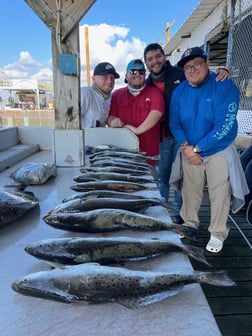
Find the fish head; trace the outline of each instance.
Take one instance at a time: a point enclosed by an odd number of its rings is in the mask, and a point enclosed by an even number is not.
[[[76,300],[75,296],[70,294],[67,287],[63,281],[59,285],[59,281],[53,275],[53,271],[43,271],[41,272],[37,272],[26,276],[12,283],[11,288],[16,292],[20,294],[46,299],[68,303],[70,303]]]
[[[50,261],[65,260],[63,259],[71,260],[75,255],[68,251],[66,247],[65,248],[65,243],[69,240],[64,238],[56,239],[52,239],[47,239],[34,242],[27,245],[24,249],[27,253],[39,259]]]

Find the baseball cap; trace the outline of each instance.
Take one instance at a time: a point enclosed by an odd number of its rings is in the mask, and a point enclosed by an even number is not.
[[[133,69],[140,69],[145,70],[145,66],[142,60],[140,59],[134,59],[130,61],[127,66],[126,72],[127,72]]]
[[[199,47],[194,47],[186,50],[183,54],[178,64],[179,67],[183,67],[185,63],[192,59],[196,57],[201,57],[207,60],[207,56],[205,52]]]
[[[103,62],[98,64],[97,64],[94,69],[94,75],[100,75],[113,74],[116,79],[120,78],[120,76],[116,71],[112,64],[111,64],[107,62]]]

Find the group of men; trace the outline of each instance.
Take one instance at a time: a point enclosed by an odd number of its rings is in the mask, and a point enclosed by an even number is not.
[[[237,125],[236,116],[239,104],[239,91],[230,78],[227,69],[219,69],[216,74],[210,71],[207,56],[201,48],[197,47],[191,48],[185,51],[177,66],[173,66],[166,58],[163,48],[158,43],[150,43],[144,50],[144,62],[140,59],[135,59],[129,62],[126,69],[125,82],[127,86],[113,91],[116,79],[120,77],[112,64],[106,62],[100,63],[95,67],[92,79],[92,87],[85,87],[81,89],[81,101],[82,127],[126,127],[139,137],[139,149],[152,157],[159,156],[158,168],[160,177],[160,194],[168,202],[170,190],[170,181],[172,177],[175,189],[173,213],[173,221],[178,224],[199,228],[198,212],[200,207],[204,188],[207,182],[211,206],[211,221],[208,229],[210,233],[210,239],[206,247],[208,251],[215,253],[220,252],[229,230],[227,223],[229,209],[232,207],[233,211],[237,211],[244,205],[244,196],[248,191],[246,181],[234,143],[237,132]],[[146,66],[149,71],[149,75],[146,79]],[[182,189],[176,187],[181,185]],[[154,159],[153,164],[157,163]]]

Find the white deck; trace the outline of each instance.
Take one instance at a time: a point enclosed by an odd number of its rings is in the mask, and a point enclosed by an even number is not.
[[[175,335],[184,336],[192,335],[219,336],[220,332],[199,284],[187,285],[179,295],[167,299],[161,302],[144,307],[137,310],[131,310],[115,303],[89,305],[85,304],[67,304],[20,295],[11,289],[12,282],[32,272],[49,269],[51,267],[46,263],[38,260],[27,254],[23,249],[27,244],[37,240],[55,237],[78,236],[85,236],[84,234],[72,233],[55,229],[44,223],[42,216],[68,196],[74,193],[69,187],[73,182],[72,178],[80,173],[78,168],[58,168],[58,176],[49,180],[43,185],[31,186],[27,189],[33,192],[40,202],[40,206],[29,213],[21,219],[0,229],[0,272],[1,294],[0,317],[0,336],[83,336],[130,336],[171,336]],[[187,257],[177,252],[169,255],[146,261],[128,263],[124,266],[132,269],[175,272],[183,270],[187,271],[192,269]],[[0,182],[2,186],[10,181],[8,173],[25,162],[52,162],[52,153],[42,151],[31,156],[0,174]],[[168,232],[157,232],[149,233],[125,231],[109,234],[109,236],[168,237],[177,243],[181,242],[176,234]],[[165,209],[158,207],[153,207],[146,213],[165,220],[169,220],[169,216]],[[160,193],[151,191],[156,197]]]

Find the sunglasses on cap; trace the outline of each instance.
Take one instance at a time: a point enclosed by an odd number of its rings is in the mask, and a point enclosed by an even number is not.
[[[127,72],[131,75],[137,75],[137,74],[141,75],[145,75],[145,70],[143,69],[132,69]]]

